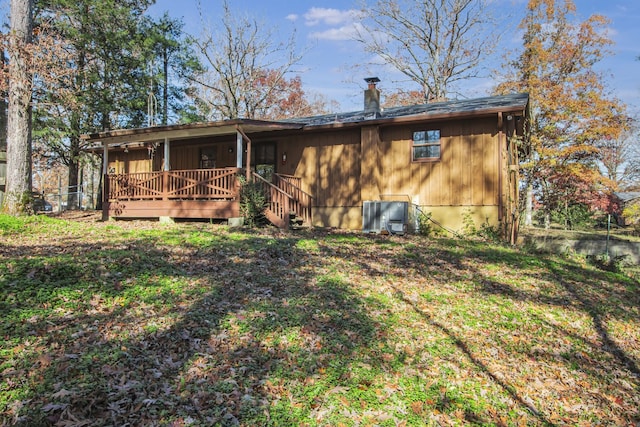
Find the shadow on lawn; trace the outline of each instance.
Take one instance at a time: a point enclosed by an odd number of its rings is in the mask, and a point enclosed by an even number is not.
[[[506,252],[502,248],[473,244],[467,254],[481,264],[499,266],[503,270],[503,275],[492,275],[481,269],[476,269],[474,282],[483,294],[500,295],[510,300],[568,310],[567,315],[572,312],[584,314],[591,320],[583,326],[588,329],[581,333],[569,330],[572,321],[560,319],[553,324],[534,313],[527,313],[535,322],[545,325],[546,331],[553,331],[545,337],[548,350],[532,349],[528,355],[534,360],[562,362],[571,370],[578,369],[593,378],[595,388],[599,386],[611,393],[618,391],[631,399],[619,399],[614,407],[625,401],[631,406],[627,408],[626,417],[638,422],[637,408],[630,410],[640,383],[640,371],[637,360],[623,349],[614,338],[611,321],[629,322],[637,319],[637,314],[640,307],[640,294],[637,282],[632,279],[580,265],[576,262],[556,256],[536,256],[510,251]],[[618,331],[617,340],[626,339],[625,334]],[[582,398],[587,398],[589,392],[585,390]]]
[[[397,264],[396,271],[409,270],[425,278],[433,286],[450,286],[457,282],[465,284],[457,291],[472,294],[477,291],[485,295],[499,295],[512,300],[578,310],[588,315],[599,338],[599,342],[594,342],[585,336],[573,334],[556,325],[547,324],[554,336],[548,338],[562,341],[562,337],[578,339],[595,351],[604,352],[612,358],[611,362],[599,360],[583,355],[580,360],[567,358],[565,363],[580,366],[593,377],[610,382],[617,377],[617,369],[625,369],[632,374],[627,377],[633,385],[622,387],[633,396],[632,389],[638,387],[640,376],[637,361],[620,347],[612,337],[605,320],[609,318],[626,321],[636,319],[640,301],[637,282],[618,276],[615,281],[612,274],[582,267],[572,262],[553,257],[537,257],[481,243],[452,241],[448,247],[425,248],[420,246],[406,247],[397,253],[393,262],[387,265]],[[470,346],[465,337],[444,322],[435,318],[419,306],[414,296],[409,298],[399,289],[395,288],[397,297],[410,307],[431,325],[450,338],[471,363],[487,375],[517,402],[543,424],[552,425],[553,421],[544,411],[543,407],[536,408],[536,401],[525,400],[508,380],[499,378],[476,354],[479,349]],[[543,279],[555,284],[555,293],[544,293],[539,290],[520,287],[510,280],[519,278]],[[502,274],[493,274],[485,268],[498,266]],[[528,354],[529,358],[538,358],[541,354]],[[381,268],[365,266],[370,272]],[[620,386],[613,380],[611,387]],[[382,275],[382,270],[375,273]]]
[[[17,267],[22,261],[11,256],[11,247],[4,248],[2,255],[15,269],[0,277],[0,289],[9,289],[20,274],[33,274],[30,283],[21,282],[13,300],[4,303],[12,319],[23,319],[1,330],[7,342],[13,343],[13,349],[4,349],[13,360],[3,374],[3,393],[18,398],[0,411],[1,425],[181,425],[193,422],[204,424],[294,425],[322,402],[326,388],[312,386],[319,374],[349,383],[351,361],[358,352],[378,340],[377,325],[369,318],[359,298],[349,289],[350,285],[331,275],[316,280],[315,273],[323,261],[295,249],[298,239],[256,236],[245,239],[159,247],[152,239],[136,239],[114,247],[75,246],[60,253],[47,255],[44,247],[22,255],[32,260],[24,270]],[[72,259],[85,267],[113,269],[102,284],[91,282],[107,274],[75,268]],[[293,383],[309,389],[304,396],[293,396],[288,389]],[[30,304],[40,304],[41,312],[24,321]],[[47,274],[54,271],[71,273],[53,280]],[[183,238],[178,231],[174,239]]]
[[[388,238],[377,236],[368,236],[369,241],[362,244],[369,247],[373,245],[390,246],[392,255],[387,254],[379,256],[389,257],[388,261],[380,263],[375,257],[361,256],[359,266],[370,277],[382,277],[397,274],[415,274],[419,277],[433,277],[433,272],[446,273],[442,276],[436,276],[435,281],[445,281],[453,278],[460,279],[469,279],[469,268],[463,265],[463,257],[454,250],[454,243],[449,251],[430,246],[426,241],[424,246],[407,245],[400,243],[389,242]],[[421,317],[431,326],[450,339],[453,344],[477,370],[486,375],[519,405],[527,411],[543,425],[554,425],[534,404],[526,401],[507,380],[500,379],[485,363],[476,356],[463,337],[446,324],[436,319],[430,314],[417,305],[415,300],[407,296],[402,289],[391,284],[395,298],[399,300]],[[470,423],[484,425],[491,422],[483,418],[482,414],[466,409],[464,415],[464,421]],[[442,411],[451,411],[445,395],[444,400],[435,403],[435,412]],[[349,257],[349,253],[341,253],[337,251],[338,256]]]
[[[596,345],[582,336],[583,341],[593,347],[608,353],[640,380],[640,369],[637,361],[627,354],[611,337],[604,320],[606,318],[625,320],[635,319],[640,305],[640,293],[636,281],[618,276],[615,280],[613,274],[591,268],[586,269],[573,262],[557,257],[539,256],[536,260],[543,268],[544,273],[527,272],[530,266],[526,263],[533,257],[525,255],[504,259],[503,252],[498,249],[485,248],[471,252],[474,256],[486,261],[501,264],[519,274],[555,284],[556,289],[553,295],[517,289],[512,285],[491,280],[482,280],[482,291],[491,294],[501,294],[515,300],[541,303],[546,305],[562,307],[572,307],[583,312],[589,316],[601,342]]]
[[[616,359],[622,365],[635,375],[636,379],[640,381],[640,369],[637,361],[630,356],[613,340],[603,319],[609,316],[626,319],[634,318],[633,309],[637,312],[640,307],[640,293],[637,287],[633,293],[627,287],[624,292],[618,292],[614,289],[606,289],[606,285],[611,285],[608,277],[601,277],[599,281],[603,286],[596,289],[590,286],[583,286],[589,279],[593,280],[593,271],[586,275],[584,271],[574,266],[568,266],[565,270],[561,270],[555,262],[547,262],[549,271],[554,273],[558,281],[567,292],[592,319],[593,326],[601,341],[600,347]],[[567,277],[566,271],[572,272],[574,277]]]
[[[396,296],[409,306],[432,326],[450,338],[454,344],[478,370],[487,375],[492,381],[498,385],[516,402],[532,414],[536,418],[545,425],[554,425],[551,421],[531,403],[526,402],[510,384],[505,380],[500,379],[489,367],[474,355],[474,353],[462,337],[452,329],[446,325],[436,320],[429,314],[424,311],[399,291]],[[469,413],[465,415],[468,422],[476,422],[478,415]]]
[[[296,248],[316,235],[280,235],[273,237],[248,233],[186,236],[180,229],[164,231],[163,237],[132,237],[118,243],[83,245],[38,246],[25,253],[17,246],[0,246],[0,256],[6,267],[0,266],[0,309],[11,322],[2,325],[3,348],[1,397],[7,396],[7,407],[0,406],[0,425],[184,425],[192,422],[201,425],[298,425],[301,419],[321,418],[333,388],[368,389],[363,376],[353,374],[364,352],[370,363],[393,371],[388,361],[376,359],[378,349],[386,345],[383,315],[368,313],[376,301],[364,300],[352,289],[359,283],[386,283],[386,277],[431,284],[433,289],[462,287],[457,292],[480,298],[494,295],[510,301],[535,302],[552,307],[571,307],[590,316],[601,343],[553,324],[549,343],[570,336],[613,358],[611,365],[592,359],[590,375],[622,367],[637,375],[637,362],[616,344],[606,326],[606,318],[630,319],[639,307],[637,285],[630,282],[611,284],[611,275],[552,258],[534,257],[482,244],[455,242],[430,245],[428,241],[372,236],[322,235],[328,242],[312,250]],[[498,373],[462,331],[421,307],[421,295],[409,295],[398,285],[393,296],[438,332],[449,338],[462,357],[499,387],[522,410],[532,414],[531,422],[552,424],[543,402],[527,399],[515,388],[516,380]],[[513,284],[510,274],[556,284],[552,291]],[[466,423],[491,424],[486,413],[464,413]],[[455,406],[445,396],[426,410],[453,411]],[[342,264],[356,263],[351,284],[338,269]],[[492,274],[485,266],[503,269],[507,274]],[[522,358],[547,355],[522,353]]]

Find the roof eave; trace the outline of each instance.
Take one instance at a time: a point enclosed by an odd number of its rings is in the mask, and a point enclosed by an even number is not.
[[[271,121],[244,119],[234,119],[221,121],[176,125],[147,127],[147,128],[125,129],[82,135],[82,139],[89,142],[98,142],[110,144],[129,142],[148,142],[160,140],[166,138],[175,139],[208,136],[213,135],[228,135],[235,134],[238,126],[243,129],[245,133],[297,129],[301,128],[302,124]]]

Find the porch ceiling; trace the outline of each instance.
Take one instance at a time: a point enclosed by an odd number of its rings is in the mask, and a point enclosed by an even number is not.
[[[148,127],[150,128],[129,129],[109,131],[85,135],[81,136],[83,139],[97,148],[105,144],[110,145],[130,143],[163,142],[167,137],[170,141],[198,137],[229,135],[235,135],[239,129],[246,134],[303,128],[303,124],[241,119],[213,122],[178,125]]]

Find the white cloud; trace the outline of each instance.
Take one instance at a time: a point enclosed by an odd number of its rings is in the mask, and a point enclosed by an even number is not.
[[[285,19],[286,19],[293,22],[296,21],[300,17],[296,14],[291,14],[287,15]]]
[[[322,8],[314,7],[304,14],[305,22],[306,26],[314,26],[322,23],[327,25],[334,26],[352,22],[356,20],[361,16],[361,12],[355,9],[342,10],[331,8]]]
[[[355,23],[347,25],[322,31],[313,32],[309,34],[309,37],[314,39],[336,41],[353,40],[358,34],[361,29],[361,24]]]

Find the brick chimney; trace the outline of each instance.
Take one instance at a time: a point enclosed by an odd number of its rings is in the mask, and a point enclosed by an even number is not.
[[[380,104],[380,91],[376,88],[376,84],[381,80],[377,77],[369,77],[364,79],[368,83],[368,87],[364,93],[364,111],[365,115],[370,114],[376,116],[381,113]]]

